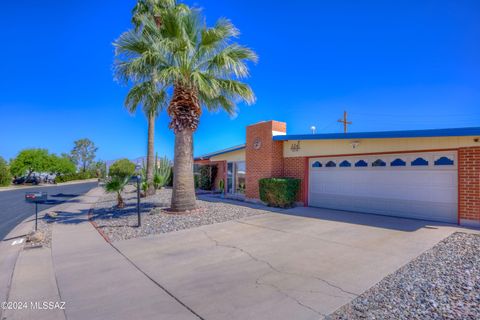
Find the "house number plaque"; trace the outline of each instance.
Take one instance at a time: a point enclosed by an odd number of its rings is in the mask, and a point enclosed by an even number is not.
[[[291,147],[290,148],[292,152],[297,152],[301,149],[300,145],[300,141],[295,142],[297,143],[292,143]]]

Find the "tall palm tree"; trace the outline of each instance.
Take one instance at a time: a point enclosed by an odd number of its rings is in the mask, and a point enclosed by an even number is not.
[[[153,72],[155,80],[162,85],[162,89],[171,97],[167,110],[171,120],[169,126],[175,134],[173,192],[170,208],[174,211],[188,211],[196,208],[193,173],[193,134],[198,126],[203,107],[210,111],[223,110],[232,115],[235,113],[237,103],[243,101],[251,105],[256,99],[250,87],[241,80],[249,75],[247,61],[257,61],[257,55],[250,49],[233,42],[240,33],[228,19],[219,19],[213,27],[205,26],[199,10],[175,6],[174,8],[162,11],[160,25],[153,19],[141,18],[142,28],[131,30],[121,36],[122,43],[129,43],[131,49],[150,52],[144,58],[154,68],[147,71],[142,63],[130,64],[127,72],[149,78]],[[130,51],[128,55],[136,55],[137,51]]]
[[[140,105],[143,105],[143,110],[148,122],[147,157],[146,172],[147,188],[146,192],[148,196],[155,193],[154,180],[155,155],[154,144],[155,121],[158,115],[166,107],[166,98],[165,91],[159,86],[154,77],[154,67],[148,60],[148,56],[152,54],[153,47],[147,45],[148,39],[143,38],[140,32],[135,42],[124,42],[122,36],[114,43],[116,50],[115,72],[118,79],[125,83],[134,83],[125,100],[125,106],[131,113],[135,113]],[[161,22],[161,14],[167,10],[175,8],[175,0],[139,0],[132,11],[132,23],[137,31],[142,28],[142,21],[145,19],[153,19],[159,29]],[[131,72],[132,64],[137,68],[142,68],[142,72]]]

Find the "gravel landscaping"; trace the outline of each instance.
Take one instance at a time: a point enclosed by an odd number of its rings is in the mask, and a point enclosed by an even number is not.
[[[136,192],[130,185],[124,194],[124,199],[127,204],[125,208],[121,209],[116,208],[116,194],[107,194],[100,199],[96,204],[93,213],[93,217],[99,228],[112,241],[116,241],[145,236],[153,234],[164,233],[233,220],[264,213],[269,211],[221,202],[214,202],[197,200],[199,210],[192,213],[179,215],[166,212],[163,210],[169,207],[171,195],[171,189],[166,189],[158,190],[155,195],[141,199],[142,224],[139,229],[137,225]]]
[[[27,241],[24,248],[28,248],[42,246],[46,247],[51,248],[52,234],[52,226],[53,220],[46,216],[39,216],[38,220],[37,231],[32,230],[27,236]]]
[[[343,306],[330,316],[329,319],[480,319],[480,235],[461,233],[454,233],[431,249],[390,275],[348,304]]]

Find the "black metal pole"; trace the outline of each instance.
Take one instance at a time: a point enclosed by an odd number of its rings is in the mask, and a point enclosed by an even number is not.
[[[138,176],[137,177],[137,209],[138,223],[138,227],[142,226],[141,225],[140,205],[140,180]]]
[[[35,202],[35,231],[37,231],[37,227],[38,215],[38,204],[39,203]]]

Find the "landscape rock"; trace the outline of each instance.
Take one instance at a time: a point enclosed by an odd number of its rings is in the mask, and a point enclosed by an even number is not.
[[[94,210],[93,217],[101,230],[113,241],[122,240],[154,234],[170,232],[238,219],[254,215],[262,214],[270,211],[267,210],[257,209],[246,206],[239,202],[239,206],[219,201],[211,201],[197,200],[198,209],[193,210],[186,212],[180,214],[168,211],[172,190],[168,188],[157,190],[157,194],[141,199],[142,224],[140,228],[137,227],[136,193],[133,188],[128,188],[124,198],[127,206],[123,209],[114,208],[116,201],[116,197],[111,194],[107,194],[97,202]]]
[[[350,303],[342,307],[327,318],[329,319],[467,319],[480,319],[480,234],[454,233],[426,252],[382,280]]]

